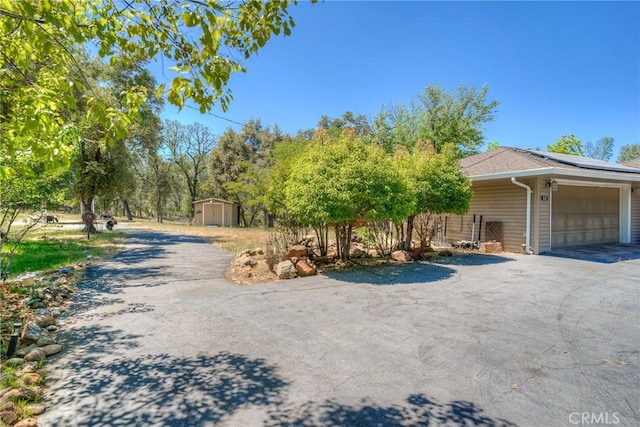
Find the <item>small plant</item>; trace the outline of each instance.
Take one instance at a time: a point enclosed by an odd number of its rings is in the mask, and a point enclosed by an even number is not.
[[[5,365],[0,376],[2,377],[0,384],[0,388],[18,388],[18,379],[16,375],[16,370],[14,367]]]
[[[28,401],[24,399],[16,399],[14,402],[16,406],[18,413],[18,418],[20,421],[30,417],[33,415],[33,412],[29,405]]]

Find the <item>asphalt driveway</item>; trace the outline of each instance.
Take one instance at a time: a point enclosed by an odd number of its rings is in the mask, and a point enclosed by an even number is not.
[[[232,257],[194,237],[131,230],[124,250],[112,260],[91,268],[87,282],[81,284],[60,333],[66,349],[55,361],[48,380],[47,411],[40,419],[42,426],[274,426],[285,425],[366,426],[443,425],[500,426],[640,425],[640,259],[603,263],[557,257],[516,255],[455,257],[436,264],[414,264],[248,286],[231,285],[222,274]]]

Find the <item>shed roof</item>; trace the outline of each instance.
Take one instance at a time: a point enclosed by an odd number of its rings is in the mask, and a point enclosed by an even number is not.
[[[212,202],[219,203],[223,203],[239,205],[239,203],[230,201],[224,199],[216,198],[211,197],[211,198],[202,199],[194,201],[192,204],[195,204],[205,202],[209,202],[214,203]]]
[[[640,169],[626,165],[601,161],[583,157],[508,147],[500,147],[500,148],[464,158],[460,160],[460,167],[473,179],[491,179],[510,176],[530,176],[555,174],[568,175],[605,179],[640,181]]]

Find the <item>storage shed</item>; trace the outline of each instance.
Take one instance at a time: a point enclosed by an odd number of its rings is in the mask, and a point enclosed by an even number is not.
[[[223,199],[213,198],[208,198],[193,202],[194,208],[194,225],[201,226],[239,226],[239,216],[240,204]]]

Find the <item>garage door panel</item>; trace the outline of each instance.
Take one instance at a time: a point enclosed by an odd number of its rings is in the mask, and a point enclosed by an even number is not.
[[[596,187],[560,185],[553,194],[552,217],[552,246],[557,248],[596,244],[619,243],[619,189]]]

